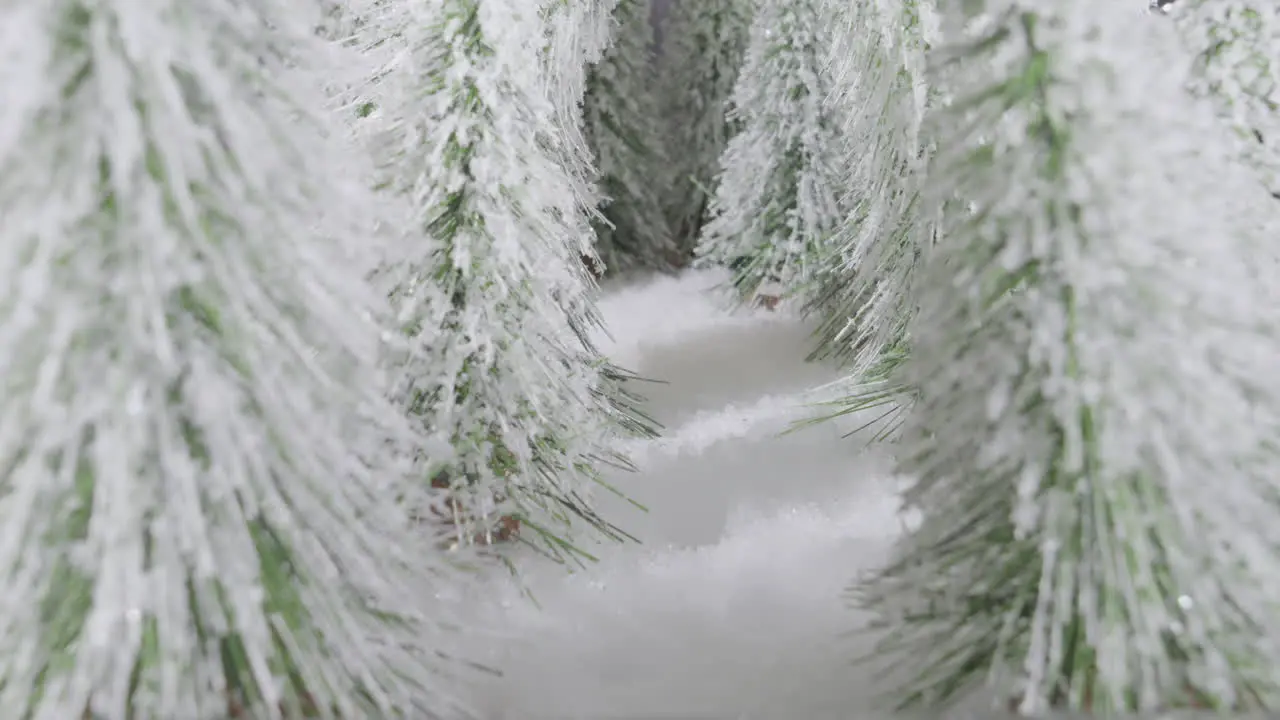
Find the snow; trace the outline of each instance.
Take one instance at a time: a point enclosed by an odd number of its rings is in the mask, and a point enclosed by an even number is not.
[[[609,290],[601,306],[614,338],[601,340],[605,352],[643,376],[666,381],[647,388],[651,410],[667,427],[663,438],[633,447],[639,473],[617,473],[610,481],[650,510],[644,514],[613,498],[600,499],[604,513],[643,542],[593,548],[601,561],[569,575],[561,567],[534,563],[522,568],[523,579],[536,601],[531,603],[509,579],[494,579],[484,591],[496,602],[479,606],[477,622],[498,633],[482,661],[503,671],[478,693],[486,718],[731,717],[828,716],[866,694],[850,664],[863,641],[847,636],[861,621],[841,595],[860,569],[876,564],[899,529],[887,456],[841,435],[860,421],[826,424],[780,436],[796,420],[807,416],[808,389],[836,378],[834,370],[804,363],[809,329],[795,317],[764,311],[728,314],[707,291],[726,277],[716,272],[694,272]]]

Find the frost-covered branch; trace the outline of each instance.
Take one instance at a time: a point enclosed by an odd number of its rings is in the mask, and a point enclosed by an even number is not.
[[[1188,45],[1198,55],[1192,87],[1196,93],[1213,99],[1225,120],[1238,136],[1242,157],[1262,173],[1264,182],[1273,196],[1280,197],[1280,5],[1259,0],[1185,0],[1167,10],[1172,14]]]
[[[1280,605],[1276,432],[1280,429],[1280,388],[1271,369],[1280,350],[1274,241],[1275,205],[1242,165],[1212,112],[1185,92],[1190,63],[1162,18],[1137,22],[1125,4],[1099,0],[1054,3],[991,0],[947,3],[940,67],[951,61],[950,104],[929,110],[939,132],[923,196],[933,208],[958,195],[970,201],[948,213],[918,283],[921,310],[909,327],[910,357],[900,377],[919,394],[899,450],[899,470],[916,481],[906,496],[924,520],[902,540],[892,563],[857,587],[858,603],[881,614],[887,634],[879,649],[900,671],[902,704],[937,708],[984,684],[1028,715],[1055,709],[1106,714],[1190,707],[1274,711],[1280,706],[1275,611]]]
[[[780,285],[783,294],[804,296],[813,292],[820,268],[828,260],[831,238],[842,215],[843,179],[836,138],[839,122],[827,101],[832,83],[825,64],[831,44],[831,30],[821,0],[765,0],[757,6],[745,62],[733,94],[733,111],[742,121],[744,130],[729,142],[721,160],[722,168],[697,251],[701,262],[726,265],[734,268],[734,284],[740,299],[749,300],[767,284]]]
[[[447,568],[415,540],[394,500],[408,491],[398,451],[415,441],[398,412],[381,401],[378,322],[387,310],[359,274],[371,262],[363,246],[377,218],[365,189],[344,179],[362,174],[324,113],[323,81],[346,63],[316,36],[322,6],[307,0],[275,0],[248,5],[227,0],[61,1],[1,5],[0,206],[0,438],[0,705],[10,717],[54,718],[404,717],[445,717],[459,711],[441,660],[444,615],[418,618],[433,593],[429,573],[448,582]]]
[[[819,316],[818,345],[811,357],[838,360],[848,371],[846,396],[833,404],[836,415],[883,407],[885,436],[890,435],[910,398],[910,390],[890,378],[908,352],[906,327],[915,310],[915,279],[918,267],[936,238],[936,219],[919,194],[930,147],[920,125],[930,94],[925,81],[926,30],[934,24],[932,0],[886,3],[867,0],[851,3],[832,0],[832,14],[839,22],[834,57],[837,82],[829,102],[841,108],[839,115],[846,120],[841,137],[849,192],[822,287],[814,294],[808,310]]]
[[[589,66],[599,61],[613,42],[616,23],[614,13],[618,0],[545,0],[540,12],[544,44],[541,51],[541,61],[544,72],[543,86],[554,113],[553,132],[542,140],[553,150],[574,182],[574,189],[581,207],[594,220],[600,220],[598,208],[603,199],[597,186],[598,174],[592,149],[585,136],[583,108]],[[593,245],[582,252],[587,263],[596,259]]]
[[[592,284],[578,256],[590,251],[591,236],[572,177],[545,139],[556,136],[557,113],[545,94],[537,7],[514,0],[407,0],[366,27],[373,38],[391,38],[402,47],[384,83],[395,91],[384,98],[379,156],[384,165],[383,185],[411,206],[401,253],[384,275],[411,348],[396,364],[396,398],[439,448],[452,449],[447,464],[427,466],[430,484],[447,489],[456,502],[453,523],[460,543],[499,532],[501,517],[519,517],[526,538],[559,555],[571,549],[564,534],[571,519],[582,518],[610,535],[613,528],[591,510],[587,495],[609,455],[610,439],[629,418],[618,411],[611,372],[585,339],[595,316]]]

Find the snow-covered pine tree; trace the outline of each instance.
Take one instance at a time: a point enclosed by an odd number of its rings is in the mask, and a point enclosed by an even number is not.
[[[740,128],[740,123],[729,117],[729,103],[745,54],[755,0],[684,0],[673,3],[663,28],[663,48],[658,64],[659,101],[667,127],[666,153],[671,170],[665,203],[669,226],[680,252],[689,257],[693,255],[722,156],[729,140]]]
[[[596,183],[597,173],[590,148],[585,140],[582,108],[588,68],[601,59],[613,40],[615,0],[547,0],[540,14],[544,22],[544,44],[542,51],[545,87],[556,120],[548,125],[550,133],[544,140],[546,147],[554,148],[573,183],[581,212],[578,220],[585,229],[576,235],[580,242],[580,259],[593,277],[598,277],[601,267],[590,224],[600,219],[599,208],[602,199]],[[617,426],[632,437],[655,437],[661,426],[641,409],[644,399],[634,388],[642,379],[629,370],[619,367],[601,356],[590,340],[591,330],[604,328],[593,301],[599,288],[588,282],[587,297],[579,312],[569,315],[583,345],[600,366],[602,383],[597,391],[613,409]],[[611,461],[630,467],[626,459],[611,454]]]
[[[590,148],[585,139],[582,108],[589,66],[599,61],[613,40],[615,0],[547,0],[540,13],[544,23],[544,45],[541,52],[545,91],[554,115],[554,121],[546,125],[547,134],[542,140],[544,147],[553,149],[572,182],[579,209],[580,232],[576,233],[580,261],[594,279],[600,275],[601,264],[595,249],[595,236],[590,225],[600,220],[599,208],[602,199],[596,183],[597,175]],[[601,383],[595,393],[612,407],[617,427],[633,437],[655,437],[661,426],[641,409],[644,399],[634,388],[641,379],[631,371],[617,366],[601,355],[590,340],[591,332],[604,327],[593,302],[599,289],[593,282],[587,282],[586,295],[577,302],[577,310],[569,314],[570,322],[587,352],[599,366]],[[611,453],[608,462],[632,467],[627,459]]]
[[[835,44],[836,86],[832,101],[840,105],[846,123],[841,134],[849,192],[844,216],[833,241],[836,248],[824,280],[808,309],[821,318],[813,359],[835,359],[848,368],[845,395],[832,404],[832,413],[842,415],[875,407],[885,407],[883,431],[892,431],[909,401],[907,390],[892,381],[893,370],[905,357],[907,324],[914,309],[913,282],[922,257],[934,240],[935,218],[921,207],[919,190],[927,157],[927,144],[920,128],[928,94],[925,74],[926,28],[932,25],[933,0],[900,0],[896,2],[830,0],[839,38]]]
[[[594,319],[591,282],[578,256],[590,249],[591,236],[563,159],[544,139],[557,137],[556,113],[544,93],[537,7],[517,0],[400,0],[392,12],[370,16],[365,28],[373,41],[392,37],[404,48],[383,79],[380,99],[385,187],[412,203],[404,254],[385,274],[411,348],[398,373],[397,398],[439,445],[452,447],[453,458],[429,479],[433,485],[447,487],[458,542],[486,541],[511,529],[505,518],[519,518],[524,538],[557,555],[574,550],[566,534],[575,516],[612,535],[614,529],[591,510],[586,493],[599,476],[599,464],[611,458],[610,438],[629,418],[618,409],[604,362],[586,342],[586,329]]]
[[[1280,198],[1280,5],[1262,0],[1182,0],[1166,8],[1180,28],[1188,45],[1198,55],[1193,86],[1195,93],[1213,98],[1227,122],[1240,138],[1243,158],[1263,174],[1263,181],[1273,196]]]
[[[1280,640],[1272,630],[1280,597],[1280,527],[1275,484],[1280,395],[1271,367],[1280,352],[1274,251],[1275,204],[1241,163],[1212,111],[1185,92],[1191,62],[1162,18],[1135,19],[1132,7],[1109,0],[943,2],[945,47],[937,57],[954,102],[929,111],[937,139],[924,194],[933,208],[959,193],[973,204],[944,216],[942,237],[925,260],[904,379],[920,396],[904,430],[898,470],[915,481],[904,499],[921,511],[921,523],[903,537],[891,562],[856,588],[856,601],[883,616],[885,632],[879,650],[901,674],[902,704],[937,708],[983,685],[1027,715],[1052,709],[1107,715],[1184,707],[1274,711],[1280,707]]]
[[[366,195],[342,182],[350,167],[322,112],[321,78],[334,68],[316,32],[321,6],[310,0],[273,0],[247,5],[229,0],[67,1],[0,4],[0,81],[5,89],[0,111],[0,348],[0,574],[5,586],[0,614],[0,704],[7,716],[34,720],[156,718],[443,717],[454,707],[432,643],[439,636],[410,613],[433,595],[419,573],[449,574],[436,557],[419,553],[394,500],[404,473],[393,451],[413,438],[396,409],[382,403],[377,318],[385,305],[350,267],[366,261],[352,252],[371,224]]]
[[[683,264],[673,243],[664,213],[661,180],[669,165],[662,144],[662,128],[655,93],[655,68],[651,58],[653,37],[649,0],[617,0],[614,42],[589,72],[584,107],[586,137],[594,152],[599,183],[604,199],[601,221],[595,223],[597,252],[606,272],[622,272],[643,268],[669,270]]]
[[[743,121],[743,130],[729,142],[721,160],[721,170],[697,250],[700,265],[719,264],[734,268],[733,283],[740,300],[752,301],[767,283],[782,288],[775,294],[804,297],[814,291],[820,267],[828,258],[832,235],[843,216],[844,178],[837,137],[840,122],[828,101],[832,86],[828,65],[832,34],[824,0],[760,0],[753,20],[746,58],[732,97],[732,112]]]
[[[368,39],[364,27],[371,16],[392,11],[398,0],[359,0],[352,2],[328,1],[325,22],[321,31],[323,36],[361,54],[364,60],[360,67],[368,73],[364,76],[349,74],[343,78],[345,82],[333,93],[336,97],[335,104],[354,130],[360,142],[369,142],[364,133],[376,129],[377,123],[368,120],[378,112],[378,85],[387,71],[388,65],[395,62],[396,46],[385,39],[371,46],[361,45]]]
[[[840,134],[849,191],[846,214],[837,230],[831,268],[809,308],[823,318],[816,356],[832,357],[864,371],[900,340],[911,296],[910,281],[930,228],[920,229],[924,219],[918,201],[927,149],[921,126],[926,97],[924,25],[921,14],[930,10],[931,2],[916,0],[897,2],[828,0],[839,31],[834,54],[836,81],[832,99],[845,123]]]

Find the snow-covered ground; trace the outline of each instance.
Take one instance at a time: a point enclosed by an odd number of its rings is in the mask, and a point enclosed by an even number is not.
[[[836,378],[832,370],[804,362],[809,330],[795,317],[764,311],[734,315],[719,308],[707,289],[724,278],[714,273],[688,273],[609,291],[602,306],[613,336],[606,348],[620,364],[665,383],[648,386],[649,409],[666,428],[662,438],[632,448],[640,472],[615,475],[610,481],[649,510],[646,514],[613,499],[601,499],[602,511],[643,543],[593,548],[601,562],[571,574],[550,564],[522,569],[537,604],[520,597],[513,584],[497,580],[485,591],[497,602],[478,623],[498,630],[485,662],[504,671],[479,693],[483,712],[497,720],[650,717],[752,718],[850,716],[869,695],[850,662],[866,641],[847,636],[861,624],[857,613],[847,608],[841,592],[859,570],[877,563],[900,526],[885,457],[842,435],[851,426],[829,423],[780,436],[796,420],[809,414],[807,390]]]

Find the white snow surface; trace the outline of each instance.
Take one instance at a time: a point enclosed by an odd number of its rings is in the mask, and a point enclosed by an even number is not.
[[[866,673],[850,665],[868,640],[848,635],[862,620],[841,595],[858,570],[876,565],[900,529],[896,498],[886,455],[842,434],[860,422],[828,423],[780,436],[796,420],[812,414],[810,389],[837,378],[836,370],[805,363],[809,329],[793,315],[763,311],[737,315],[721,309],[709,290],[726,277],[716,272],[694,272],[608,289],[601,307],[614,337],[600,341],[614,360],[646,377],[666,382],[645,387],[652,414],[667,427],[662,438],[632,447],[638,473],[615,473],[610,482],[649,510],[643,513],[614,498],[599,498],[603,513],[642,542],[591,547],[600,561],[571,573],[549,563],[525,562],[520,574],[536,605],[509,578],[492,578],[483,589],[486,602],[475,603],[476,625],[497,631],[482,662],[503,672],[477,692],[481,712],[494,719],[737,718],[848,716],[868,697]]]

